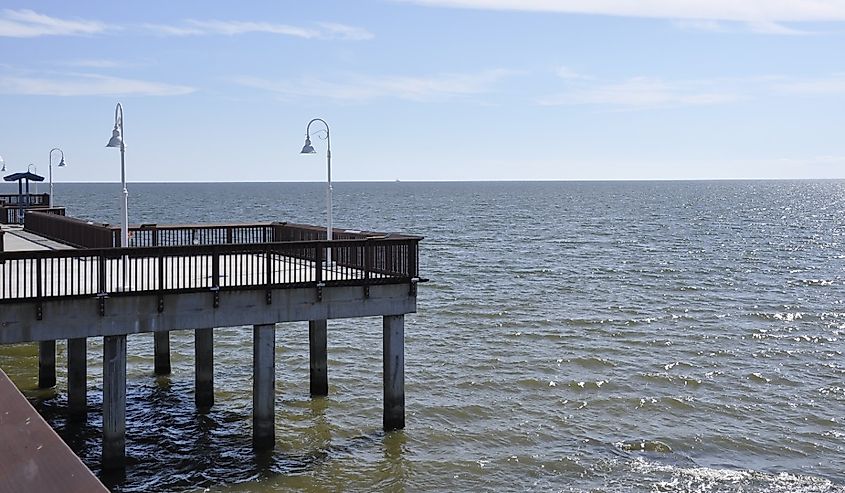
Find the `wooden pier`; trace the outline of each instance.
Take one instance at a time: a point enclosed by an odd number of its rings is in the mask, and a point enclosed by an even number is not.
[[[382,316],[383,322],[384,429],[389,431],[405,427],[404,380],[404,315],[416,311],[418,272],[418,244],[422,237],[370,232],[336,230],[329,242],[322,227],[277,222],[246,224],[160,226],[150,224],[131,227],[129,245],[121,246],[118,228],[67,217],[52,210],[26,212],[24,229],[5,228],[5,251],[0,251],[0,344],[39,342],[39,386],[55,386],[55,340],[68,340],[68,413],[84,419],[87,387],[86,338],[103,337],[103,468],[125,467],[126,339],[131,334],[154,332],[155,373],[169,374],[169,330],[193,330],[195,335],[196,370],[196,405],[201,408],[213,407],[213,328],[251,326],[253,331],[253,433],[255,449],[273,448],[275,441],[275,332],[278,323],[309,321],[311,396],[328,394],[327,327],[329,319]]]
[[[0,491],[7,492],[37,491],[41,493],[95,493],[108,491],[82,462],[40,416],[1,369],[0,372],[0,442],[3,446],[0,463]]]

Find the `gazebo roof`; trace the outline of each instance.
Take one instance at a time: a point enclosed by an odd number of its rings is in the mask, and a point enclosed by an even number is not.
[[[18,181],[26,179],[26,180],[39,182],[44,181],[44,177],[28,171],[24,172],[15,173],[8,175],[3,178],[6,182]]]

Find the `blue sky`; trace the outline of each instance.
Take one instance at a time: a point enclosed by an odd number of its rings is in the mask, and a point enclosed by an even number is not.
[[[1,0],[0,9],[0,152],[12,172],[34,163],[44,175],[50,148],[62,147],[70,167],[54,171],[56,181],[119,181],[119,152],[104,147],[111,135],[116,101],[125,107],[128,181],[320,181],[325,179],[325,141],[317,142],[318,156],[299,156],[308,120],[320,116],[331,124],[334,180],[557,180],[768,178],[844,178],[845,166],[845,0],[518,0],[204,1],[87,2]]]

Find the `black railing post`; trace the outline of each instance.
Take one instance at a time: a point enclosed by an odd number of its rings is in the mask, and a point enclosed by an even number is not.
[[[370,273],[372,269],[373,256],[374,254],[373,248],[374,242],[372,238],[365,239],[364,250],[364,265],[365,279],[368,280],[370,279]]]
[[[212,252],[212,289],[219,288],[220,284],[220,252],[215,248]]]
[[[98,294],[103,295],[107,293],[106,284],[106,259],[104,254],[101,250],[98,255]]]
[[[40,301],[43,296],[42,273],[42,258],[36,258],[36,298]]]
[[[268,287],[274,283],[274,276],[272,256],[272,251],[269,244],[265,246],[265,257],[266,279],[266,283]]]
[[[321,243],[316,243],[315,250],[315,281],[318,285],[322,284],[323,280],[323,271],[322,273],[323,265],[323,253],[322,251],[323,247]]]
[[[418,276],[418,241],[414,240],[408,240],[408,275],[413,278]]]
[[[164,262],[165,258],[163,253],[160,249],[157,256],[158,286],[159,292],[163,292],[165,288],[164,266]]]

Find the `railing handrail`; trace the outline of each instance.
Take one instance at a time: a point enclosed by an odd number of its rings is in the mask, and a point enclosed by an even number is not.
[[[411,242],[418,243],[421,238],[386,237],[359,240],[355,239],[313,240],[257,243],[214,244],[202,245],[186,245],[101,248],[85,248],[50,250],[29,250],[0,252],[3,258],[11,260],[49,258],[100,257],[117,258],[125,256],[143,258],[162,256],[168,257],[185,256],[184,254],[199,255],[248,253],[263,253],[268,249],[307,248],[352,247],[370,244]]]
[[[361,286],[369,287],[373,285],[410,283],[413,293],[418,279],[418,239],[394,238],[360,239],[224,244],[20,251],[0,253],[0,273],[12,275],[0,277],[0,303],[47,299],[199,292],[213,290],[285,289],[298,287]],[[330,264],[323,263],[329,250],[333,260]]]

